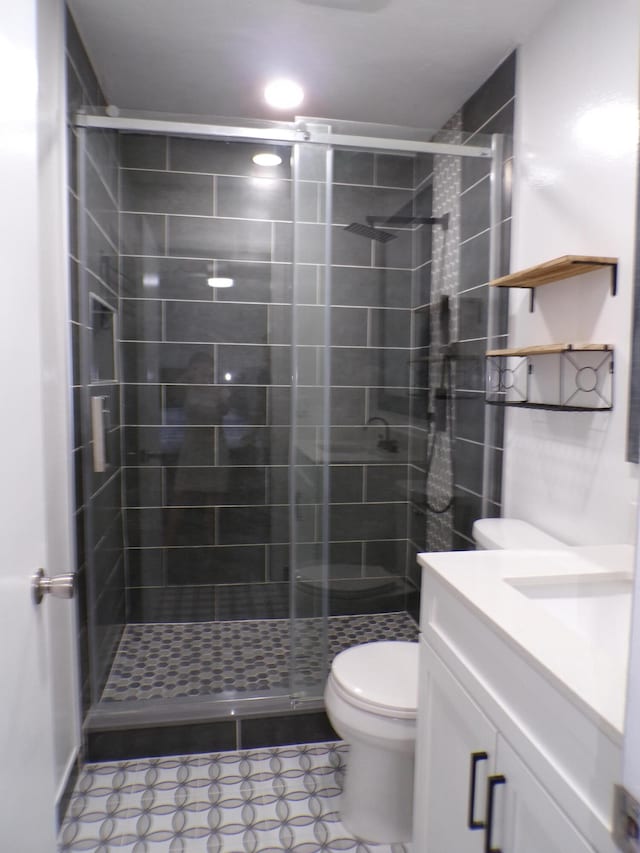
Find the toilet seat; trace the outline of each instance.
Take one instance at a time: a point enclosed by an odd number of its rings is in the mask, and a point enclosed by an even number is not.
[[[386,717],[401,719],[415,719],[417,710],[418,680],[418,642],[377,641],[352,647],[338,654],[332,664],[330,678],[334,691],[345,701],[355,707]]]

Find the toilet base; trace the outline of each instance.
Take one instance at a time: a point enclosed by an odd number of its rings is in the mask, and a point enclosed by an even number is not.
[[[387,843],[412,841],[412,831],[414,758],[412,754],[374,747],[369,743],[351,742],[347,763],[345,783],[341,799],[341,820],[354,836],[372,842]]]

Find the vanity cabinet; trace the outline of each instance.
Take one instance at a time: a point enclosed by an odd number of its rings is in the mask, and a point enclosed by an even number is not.
[[[548,853],[595,853],[592,848],[563,813],[508,742],[424,640],[422,638],[420,653],[420,695],[418,725],[414,814],[414,853]]]

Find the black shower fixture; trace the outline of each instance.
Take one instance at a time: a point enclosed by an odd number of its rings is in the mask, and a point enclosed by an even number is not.
[[[366,224],[355,222],[343,227],[345,230],[358,235],[381,243],[385,243],[397,238],[396,234],[381,229],[376,226],[383,225],[407,228],[418,225],[440,225],[445,231],[448,227],[449,221],[449,213],[445,213],[440,217],[406,216],[366,216]]]
[[[366,225],[357,222],[353,222],[345,227],[345,230],[363,237],[383,243],[389,242],[391,240],[396,239],[397,235],[391,233],[383,230],[378,229],[370,225]]]

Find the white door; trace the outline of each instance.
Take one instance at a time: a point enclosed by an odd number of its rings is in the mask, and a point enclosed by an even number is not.
[[[70,601],[45,601],[39,608],[31,601],[30,576],[40,566],[50,570],[52,533],[45,493],[45,451],[58,420],[54,412],[44,412],[42,331],[46,289],[60,286],[56,270],[51,264],[47,275],[42,276],[46,253],[39,218],[47,206],[42,184],[47,167],[43,162],[43,111],[39,96],[39,29],[52,13],[57,21],[62,4],[54,0],[0,0],[0,188],[0,246],[2,299],[0,303],[0,381],[2,413],[0,419],[0,673],[2,681],[0,708],[0,828],[2,849],[16,853],[51,853],[55,850],[55,801],[60,779],[59,765],[69,759],[60,755],[58,738],[54,736],[62,709],[53,703],[51,646],[59,638],[56,614],[64,613],[64,622],[69,623]],[[69,713],[73,713],[74,697],[68,695],[69,708],[62,710],[62,728],[68,727]],[[66,482],[59,483],[58,501],[65,506]],[[59,219],[48,223],[53,234],[59,225]],[[67,660],[61,662],[68,672],[71,666]],[[45,141],[50,152],[55,143]]]
[[[488,842],[491,850],[498,849],[507,853],[583,853],[595,853],[594,849],[578,832],[568,818],[564,815],[503,737],[498,736],[497,766],[505,782],[494,789],[494,816]]]
[[[416,853],[483,853],[485,838],[483,827],[485,817],[486,779],[494,771],[495,761],[496,730],[427,644],[420,640],[420,686],[416,768],[417,783],[414,800],[414,846]],[[471,790],[472,778],[475,782],[475,791]]]

